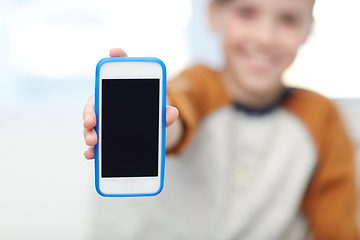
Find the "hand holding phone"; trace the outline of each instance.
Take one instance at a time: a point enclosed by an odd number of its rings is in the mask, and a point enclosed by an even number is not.
[[[155,195],[161,190],[163,179],[164,139],[164,126],[170,124],[177,118],[178,113],[175,108],[167,108],[168,116],[165,125],[165,99],[166,93],[164,87],[166,83],[164,68],[151,58],[141,63],[141,59],[126,59],[106,59],[101,65],[106,67],[99,71],[97,88],[97,130],[99,134],[99,140],[97,147],[96,158],[97,191],[104,196],[144,196]],[[98,141],[97,136],[94,132],[93,127],[96,122],[94,116],[94,97],[91,97],[84,110],[84,122],[86,143],[91,146]],[[90,159],[94,156],[93,147],[84,153],[86,158]],[[111,51],[119,52],[120,48]],[[122,104],[122,109],[117,106]]]

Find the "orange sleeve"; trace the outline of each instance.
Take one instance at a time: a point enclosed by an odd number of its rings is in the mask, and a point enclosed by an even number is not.
[[[214,71],[203,65],[198,65],[183,72],[174,79],[168,82],[167,94],[171,103],[179,109],[180,117],[184,125],[185,129],[183,137],[179,145],[170,151],[172,153],[179,153],[186,147],[191,140],[202,118],[207,114],[217,108],[229,102],[227,95],[226,95],[220,80],[219,73]]]
[[[308,219],[315,240],[352,240],[359,239],[356,217],[357,209],[357,199],[355,175],[355,160],[353,146],[344,128],[341,120],[333,104],[327,99],[308,91],[297,89],[289,101],[286,103],[288,108],[298,114],[308,126],[313,136],[317,146],[318,154],[318,163],[311,181],[309,185],[302,205],[304,212]]]

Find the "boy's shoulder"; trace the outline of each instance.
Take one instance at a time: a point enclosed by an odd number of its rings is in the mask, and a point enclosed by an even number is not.
[[[307,102],[315,102],[321,104],[330,104],[331,102],[332,101],[322,95],[313,91],[300,88],[292,88],[292,93],[291,95],[293,99],[292,100],[292,101],[297,100],[301,100]]]
[[[312,91],[299,88],[292,88],[291,93],[287,99],[284,103],[284,107],[293,112],[304,115],[308,115],[314,117],[326,116],[334,114],[334,110],[336,112],[335,106],[331,100],[317,93]]]
[[[319,94],[312,91],[298,88],[293,88],[291,93],[284,103],[283,102],[283,107],[297,116],[307,125],[310,130],[316,137],[320,137],[324,132],[330,129],[339,127],[343,126],[342,121],[334,104],[331,100]]]

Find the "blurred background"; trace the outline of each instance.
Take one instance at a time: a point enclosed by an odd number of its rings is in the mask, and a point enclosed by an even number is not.
[[[2,126],[0,132],[0,239],[88,239],[93,205],[99,196],[95,193],[93,162],[85,160],[83,153],[86,148],[82,134],[82,110],[88,98],[94,91],[94,76],[96,63],[107,54],[112,47],[120,47],[126,50],[129,56],[151,56],[160,58],[165,62],[170,78],[191,64],[202,62],[217,68],[222,67],[222,57],[217,36],[210,32],[206,19],[206,7],[208,0],[113,0],[0,0],[0,122]],[[310,38],[300,51],[297,59],[285,74],[284,79],[288,84],[314,90],[332,99],[339,106],[350,133],[358,149],[360,145],[360,72],[358,67],[360,52],[360,32],[356,30],[360,21],[360,15],[356,12],[360,7],[360,1],[346,0],[340,1],[330,0],[317,0],[314,13],[316,21]]]

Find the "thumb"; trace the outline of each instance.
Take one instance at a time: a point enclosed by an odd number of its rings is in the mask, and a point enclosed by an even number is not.
[[[128,57],[128,56],[124,50],[120,48],[112,48],[109,53],[110,57]]]

